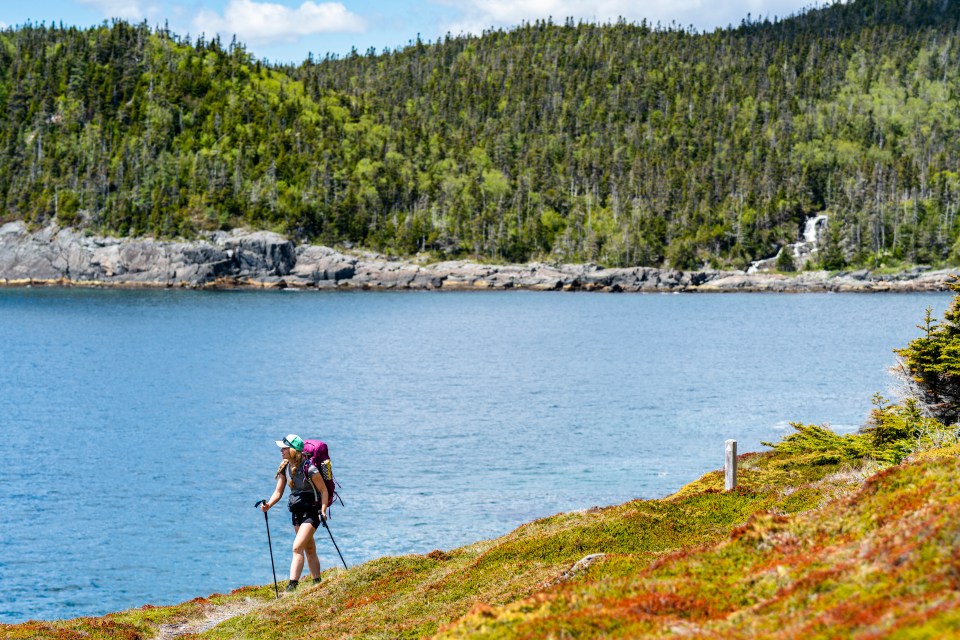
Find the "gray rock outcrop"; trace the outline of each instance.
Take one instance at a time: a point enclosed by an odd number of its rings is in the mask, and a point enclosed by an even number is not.
[[[919,267],[899,274],[873,274],[868,269],[836,274],[809,270],[793,276],[773,273],[749,273],[741,271],[682,271],[644,267],[606,269],[592,264],[558,264],[488,265],[462,261],[448,261],[426,265],[370,253],[346,254],[325,246],[296,245],[279,234],[263,231],[212,232],[195,241],[167,241],[144,238],[91,237],[75,230],[48,227],[31,232],[23,222],[11,222],[0,227],[0,285],[19,286],[36,284],[70,286],[251,287],[289,287],[323,289],[432,290],[518,289],[556,291],[659,292],[708,292],[921,291],[946,289],[952,272]]]

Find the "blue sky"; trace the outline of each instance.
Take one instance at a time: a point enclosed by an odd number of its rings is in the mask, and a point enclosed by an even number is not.
[[[217,33],[228,43],[234,34],[255,56],[276,61],[300,62],[311,52],[319,57],[328,52],[343,54],[355,47],[360,51],[400,48],[420,36],[424,41],[434,41],[446,34],[479,33],[490,27],[506,27],[550,17],[559,24],[568,16],[583,21],[606,22],[622,17],[632,22],[671,23],[707,30],[739,23],[748,13],[754,16],[787,16],[815,3],[801,0],[392,0],[388,2],[363,0],[30,0],[0,5],[0,24],[11,27],[28,22],[59,22],[85,27],[116,17],[156,25],[166,24],[180,36]]]

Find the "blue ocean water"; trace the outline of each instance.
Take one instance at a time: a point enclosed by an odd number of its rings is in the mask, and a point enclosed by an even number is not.
[[[348,293],[144,291],[0,289],[0,514],[0,622],[96,615],[149,603],[169,604],[246,585],[272,582],[263,516],[253,502],[270,494],[279,452],[273,441],[291,432],[328,441],[346,507],[336,507],[330,525],[349,564],[388,554],[427,553],[502,534],[533,518],[569,510],[665,495],[723,462],[723,440],[736,438],[743,453],[790,432],[788,422],[830,423],[840,431],[854,430],[866,420],[872,394],[890,389],[893,351],[914,337],[927,305],[940,315],[950,300],[948,294],[796,295],[621,295],[518,292],[438,293]],[[292,536],[289,516],[282,504],[269,513],[279,577],[285,578]],[[335,549],[321,532],[317,539],[324,568],[340,564]]]

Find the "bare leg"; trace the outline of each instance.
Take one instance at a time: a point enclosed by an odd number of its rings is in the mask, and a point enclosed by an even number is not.
[[[304,554],[307,550],[308,546],[312,549],[314,557],[316,559],[316,549],[313,537],[315,529],[311,524],[306,523],[295,527],[297,533],[293,545],[293,556],[290,571],[290,580],[299,580],[304,564]],[[317,567],[319,570],[319,562],[317,559]]]
[[[320,577],[321,568],[319,558],[317,554],[315,539],[311,536],[304,548],[304,554],[311,576],[315,579]]]
[[[299,532],[303,525],[296,525],[295,530],[296,534],[294,543],[289,575],[290,580],[299,580],[301,574],[303,569],[304,560],[300,551],[298,551],[296,541],[299,537]]]

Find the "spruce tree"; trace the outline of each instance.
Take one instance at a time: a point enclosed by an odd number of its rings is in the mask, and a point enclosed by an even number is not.
[[[797,271],[792,248],[790,245],[785,245],[777,255],[776,266],[776,270],[783,272],[793,272]]]
[[[941,321],[937,322],[932,314],[932,309],[927,309],[923,325],[917,325],[925,333],[909,343],[907,347],[896,351],[901,359],[901,371],[907,378],[908,385],[916,398],[929,413],[945,424],[954,424],[960,416],[960,294],[954,298]],[[960,281],[956,281],[950,285],[954,291],[960,292]]]

